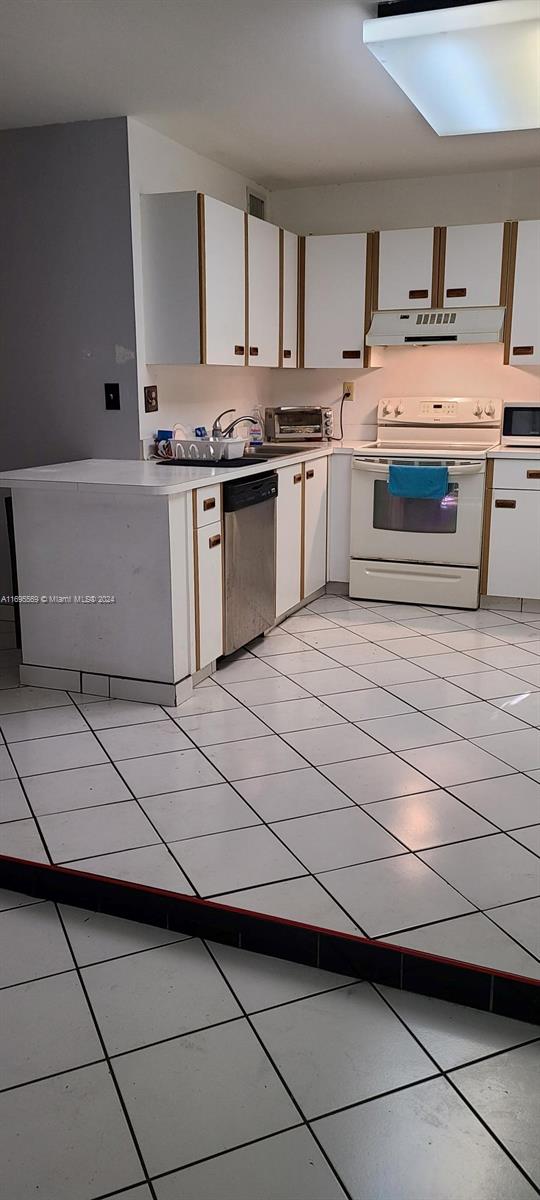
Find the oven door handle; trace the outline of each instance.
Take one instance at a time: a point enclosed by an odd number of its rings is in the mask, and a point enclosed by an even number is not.
[[[384,479],[388,479],[388,465],[384,463],[367,461],[353,458],[353,469],[359,470],[378,475]],[[452,480],[466,476],[483,473],[485,469],[484,461],[480,462],[475,462],[457,467],[449,467],[449,479]]]

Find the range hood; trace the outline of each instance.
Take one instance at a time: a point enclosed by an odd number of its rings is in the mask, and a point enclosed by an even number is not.
[[[494,343],[502,341],[505,307],[488,306],[452,309],[413,309],[378,311],[374,313],[366,341],[368,346],[414,345],[450,345],[455,344]]]

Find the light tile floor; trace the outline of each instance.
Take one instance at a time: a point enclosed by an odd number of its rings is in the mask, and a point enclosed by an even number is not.
[[[540,894],[540,647],[538,614],[515,611],[460,611],[358,601],[328,594],[228,661],[179,708],[171,708],[15,686],[16,651],[0,649],[0,852],[69,865],[347,931],[354,931],[540,979],[537,926],[530,913]]]
[[[0,891],[0,1148],[4,1195],[15,1200],[203,1200],[431,1200],[533,1200],[540,1182],[536,1111],[540,1027],[96,913]]]

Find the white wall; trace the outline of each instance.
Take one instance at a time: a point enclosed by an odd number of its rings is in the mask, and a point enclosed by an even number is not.
[[[520,401],[538,401],[540,396],[540,370],[536,368],[517,368],[503,365],[503,347],[499,345],[481,346],[376,348],[372,352],[373,367],[354,372],[347,365],[341,370],[276,370],[270,372],[268,404],[309,403],[327,406],[335,403],[341,396],[343,380],[355,381],[355,400],[344,404],[344,434],[347,441],[369,440],[374,436],[378,400],[383,397],[417,395],[492,397]],[[334,409],[336,435],[338,431],[339,404]]]
[[[270,217],[276,223],[300,233],[328,233],[351,232],[374,229],[409,228],[436,225],[464,224],[504,220],[540,218],[540,167],[509,170],[434,176],[426,178],[399,179],[288,189],[271,192]]]
[[[137,337],[139,402],[141,437],[147,437],[158,426],[163,429],[176,422],[210,425],[219,410],[231,407],[249,413],[258,404],[265,405],[265,382],[268,372],[260,369],[205,367],[146,367],[144,351],[144,323],[142,285],[140,209],[139,194],[189,190],[197,190],[242,209],[246,208],[246,187],[251,185],[261,192],[260,186],[247,178],[189,150],[133,118],[128,118],[128,137],[136,329]],[[155,414],[144,414],[144,386],[152,383],[158,384],[159,412]]]

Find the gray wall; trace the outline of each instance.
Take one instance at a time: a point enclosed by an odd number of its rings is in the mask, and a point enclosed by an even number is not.
[[[0,469],[15,469],[45,463],[91,457],[138,458],[139,442],[127,127],[127,119],[121,118],[0,132]],[[105,411],[104,382],[120,383],[121,411]],[[0,527],[0,593],[9,589],[3,531]],[[1,501],[0,526],[5,521]]]

